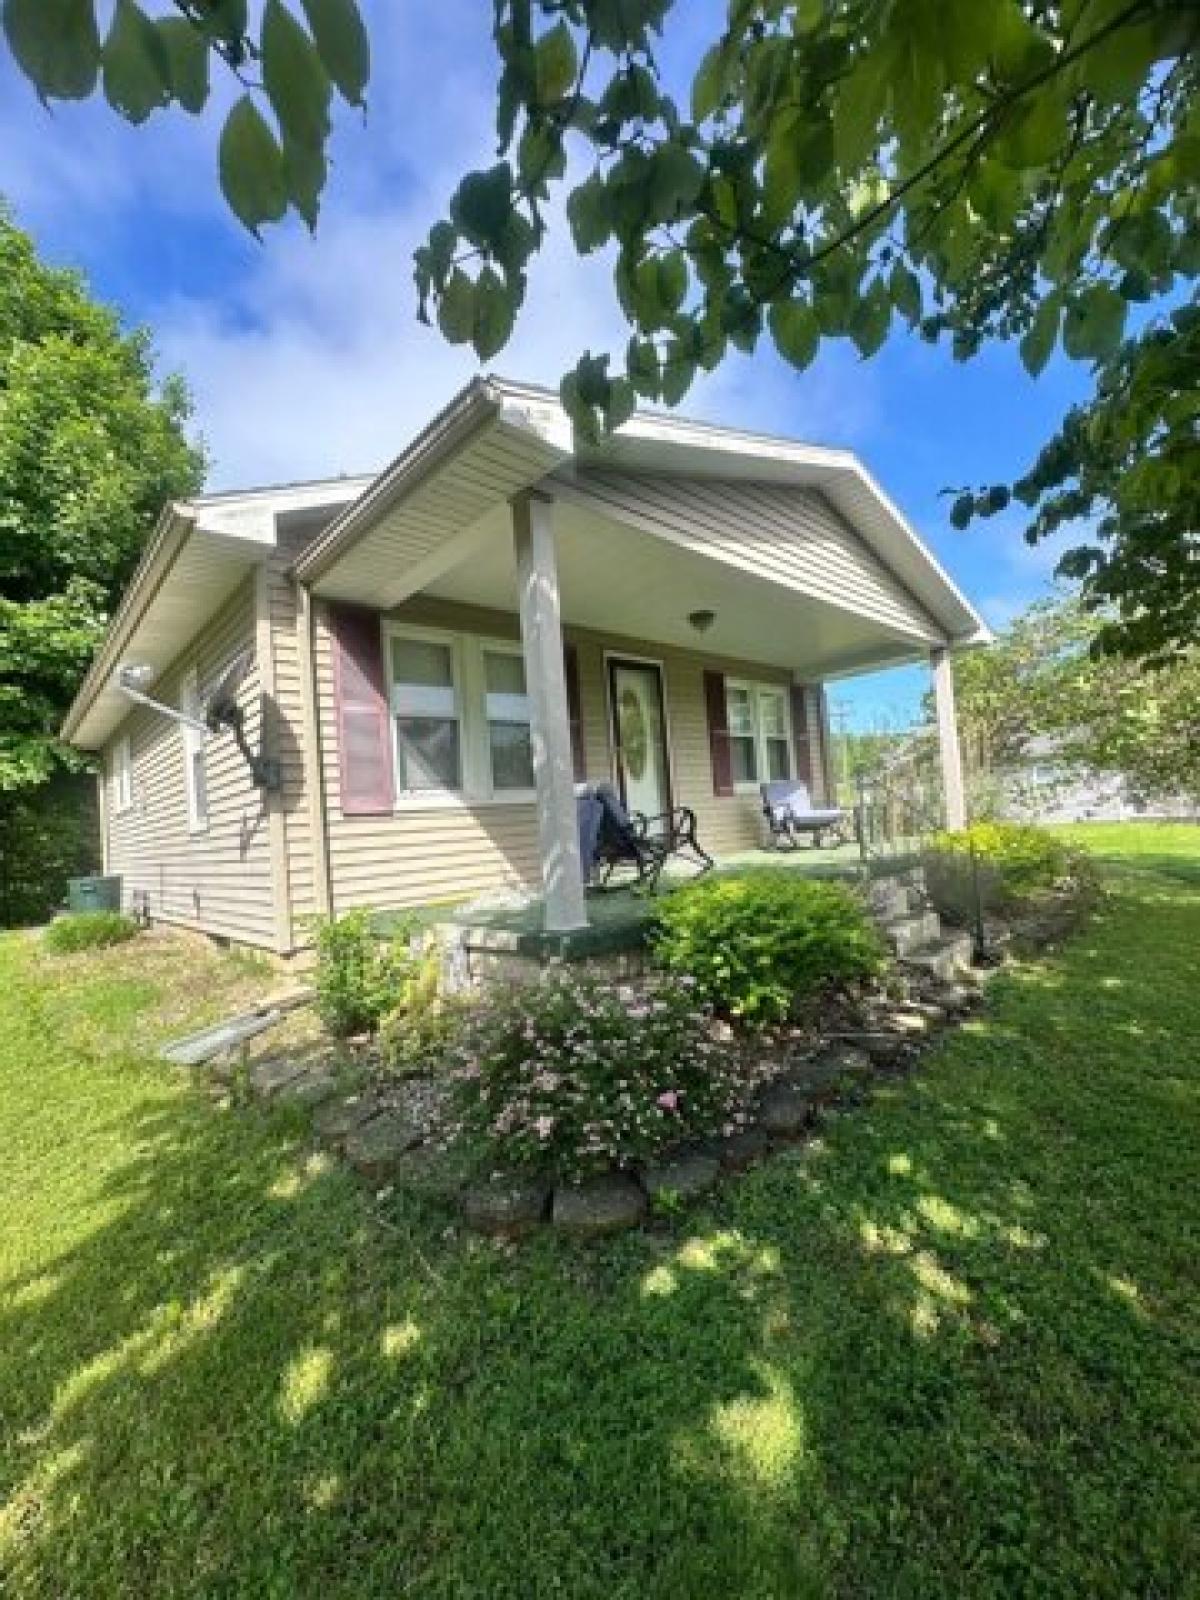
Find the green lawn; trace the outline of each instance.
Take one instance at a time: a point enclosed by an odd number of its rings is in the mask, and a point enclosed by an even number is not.
[[[446,1217],[372,1199],[311,1155],[300,1126],[285,1117],[223,1111],[145,1056],[156,1037],[216,1011],[254,977],[227,957],[180,959],[147,947],[50,963],[23,937],[0,940],[0,1590],[7,1597],[393,1596],[595,1600],[1197,1595],[1200,1570],[1200,829],[1136,828],[1095,832],[1119,867],[1105,912],[1058,957],[997,979],[988,1013],[872,1106],[829,1125],[820,1144],[767,1165],[667,1232],[584,1251],[546,1239],[514,1255],[447,1230]]]

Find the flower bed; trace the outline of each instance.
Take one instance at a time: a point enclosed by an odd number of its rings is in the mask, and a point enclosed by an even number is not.
[[[575,1179],[641,1163],[688,1139],[738,1128],[756,1084],[740,1056],[713,1037],[711,1012],[690,978],[652,980],[638,987],[615,986],[569,971],[553,974],[540,984],[488,996],[467,1018],[451,1055],[462,1136],[487,1159],[501,1157],[506,1167],[554,1180]]]

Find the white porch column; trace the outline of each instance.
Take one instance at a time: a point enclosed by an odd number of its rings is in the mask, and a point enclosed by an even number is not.
[[[574,789],[574,775],[554,539],[552,500],[532,492],[513,501],[513,521],[520,617],[527,686],[531,712],[531,733],[547,931],[558,932],[585,927],[587,922]]]
[[[931,656],[943,787],[945,820],[947,828],[957,831],[966,825],[965,791],[957,724],[952,663],[949,648],[939,647],[931,652]]]

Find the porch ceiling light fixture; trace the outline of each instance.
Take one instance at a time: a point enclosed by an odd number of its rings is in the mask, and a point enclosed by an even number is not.
[[[699,634],[706,634],[716,621],[716,613],[709,609],[698,609],[689,613],[687,619],[689,623]]]

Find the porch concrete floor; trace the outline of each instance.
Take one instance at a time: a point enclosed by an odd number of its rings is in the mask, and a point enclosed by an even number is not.
[[[472,947],[539,959],[577,960],[638,950],[644,945],[656,897],[625,887],[605,892],[590,891],[587,898],[588,927],[567,933],[548,933],[543,926],[543,903],[539,897],[519,906],[465,906],[426,912],[430,919],[467,931],[467,941]],[[854,879],[861,877],[862,865],[858,844],[852,843],[830,849],[801,848],[795,851],[751,849],[721,858],[710,877],[767,869],[812,877]],[[686,867],[664,871],[660,895],[698,876]],[[899,870],[915,861],[914,855],[873,863],[872,874]],[[386,927],[386,915],[376,921]]]

